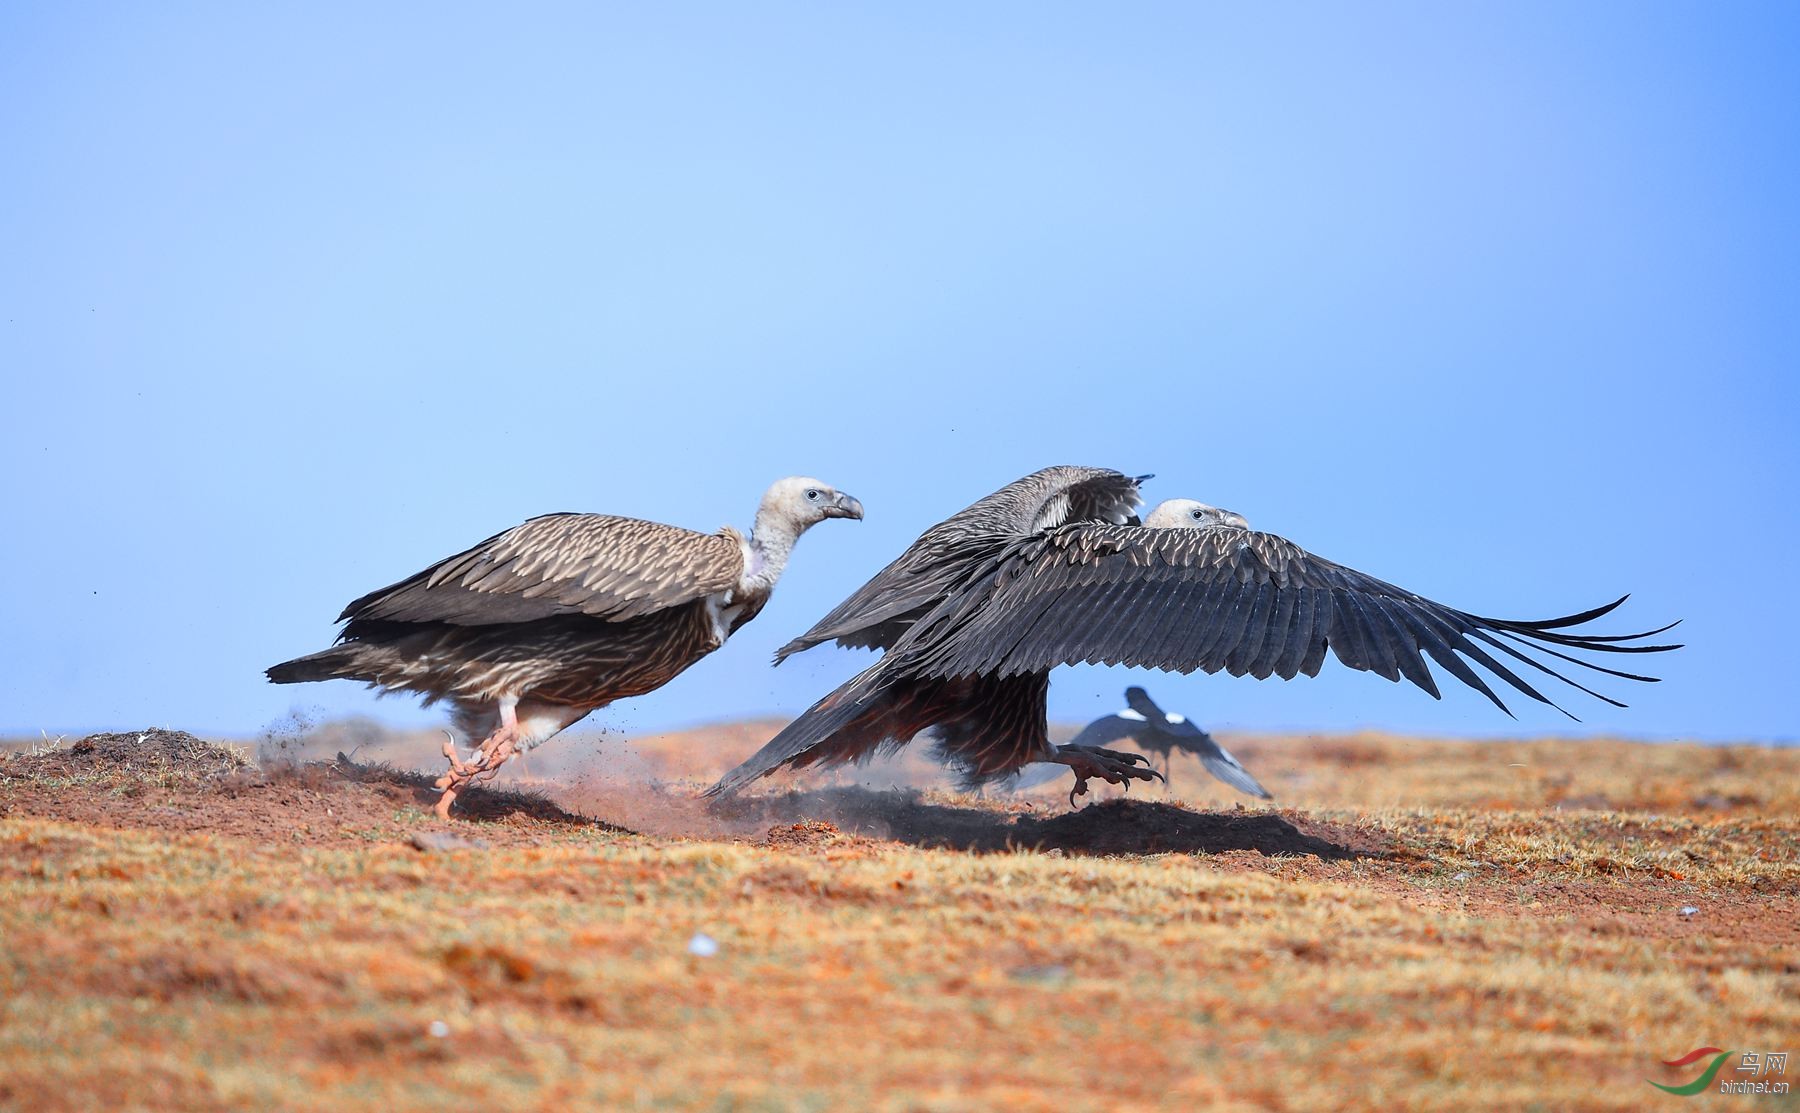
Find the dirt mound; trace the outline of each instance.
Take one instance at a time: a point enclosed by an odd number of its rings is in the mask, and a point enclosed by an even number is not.
[[[249,763],[237,751],[202,740],[184,731],[152,728],[140,731],[92,734],[64,747],[12,755],[0,761],[0,776],[31,777],[83,777],[102,776],[173,777],[190,780],[203,780],[230,775],[246,768]]]

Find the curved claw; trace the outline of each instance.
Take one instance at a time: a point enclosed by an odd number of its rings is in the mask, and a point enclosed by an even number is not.
[[[1166,777],[1152,765],[1146,756],[1134,752],[1111,750],[1100,747],[1066,745],[1057,748],[1052,760],[1069,765],[1077,779],[1069,794],[1070,806],[1075,807],[1076,797],[1088,795],[1088,779],[1095,777],[1124,787],[1127,792],[1132,780],[1163,780],[1166,784]]]
[[[1075,784],[1071,789],[1069,795],[1069,801],[1071,808],[1076,807],[1076,797],[1088,795],[1087,775],[1077,772]]]
[[[446,739],[441,748],[441,753],[448,761],[453,772],[460,775],[468,773],[471,767],[462,762],[456,752],[454,742],[454,736],[447,730],[441,730]]]

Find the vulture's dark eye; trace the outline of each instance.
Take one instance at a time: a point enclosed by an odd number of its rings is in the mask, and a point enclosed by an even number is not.
[[[805,494],[809,501],[817,501],[820,496],[820,492],[816,489],[808,489]]]

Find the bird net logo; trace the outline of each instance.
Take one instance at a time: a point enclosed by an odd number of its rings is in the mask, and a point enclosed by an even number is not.
[[[1663,1066],[1673,1068],[1688,1068],[1706,1059],[1706,1064],[1698,1077],[1683,1085],[1667,1085],[1651,1080],[1650,1084],[1667,1093],[1685,1097],[1709,1091],[1730,1094],[1789,1094],[1789,1083],[1785,1080],[1788,1052],[1735,1051],[1708,1046],[1697,1048],[1678,1058],[1661,1061]],[[1727,1071],[1727,1064],[1736,1056],[1735,1066]]]

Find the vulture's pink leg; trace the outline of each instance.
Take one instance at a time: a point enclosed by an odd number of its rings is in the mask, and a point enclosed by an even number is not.
[[[456,756],[453,747],[447,746],[445,751],[452,771],[437,780],[436,786],[444,792],[434,809],[441,818],[448,818],[449,811],[457,796],[473,783],[492,780],[507,761],[552,737],[590,712],[593,708],[568,706],[536,700],[505,699],[499,705],[500,723],[495,731],[481,743],[472,761],[463,764]]]
[[[491,780],[516,749],[519,727],[516,712],[516,699],[501,700],[499,707],[499,725],[491,735],[480,744],[473,759],[467,763],[460,761],[455,752],[453,743],[447,739],[443,750],[452,771],[437,779],[434,786],[444,791],[434,809],[440,818],[448,820],[450,808],[459,794],[475,780]]]

